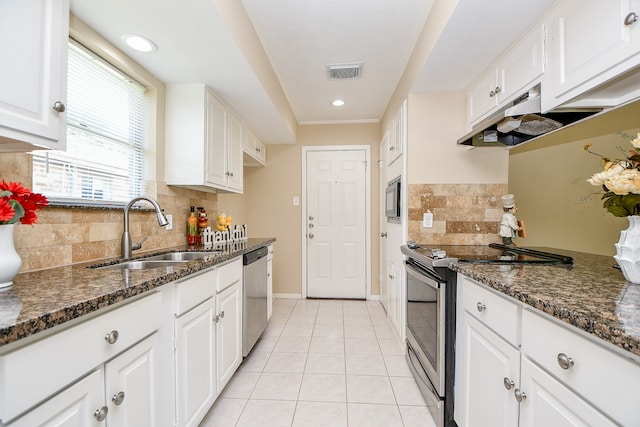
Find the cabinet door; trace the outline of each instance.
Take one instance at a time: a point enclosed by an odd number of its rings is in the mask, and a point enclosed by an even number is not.
[[[216,304],[217,319],[216,328],[216,336],[217,390],[219,395],[242,361],[242,283],[236,283],[218,294]]]
[[[273,249],[272,245],[268,247],[269,254],[267,260],[267,304],[268,302],[267,309],[267,321],[271,318],[272,314],[273,298]]]
[[[0,56],[4,65],[0,67],[0,151],[6,150],[29,151],[35,147],[13,141],[22,141],[39,146],[64,150],[66,145],[66,114],[53,108],[56,101],[66,105],[66,83],[69,6],[69,0],[24,0],[0,2],[0,39],[4,41],[0,45]]]
[[[93,427],[103,424],[98,422],[95,415],[104,405],[103,370],[97,370],[26,414],[10,424],[11,427],[31,427],[35,426],[48,427]]]
[[[117,426],[140,427],[147,426],[152,427],[160,424],[157,415],[159,409],[155,406],[159,395],[156,382],[160,375],[157,358],[157,347],[158,332],[154,334],[144,340],[106,364],[105,369],[105,378],[106,402],[109,409],[108,416],[108,426],[113,427]]]
[[[498,70],[494,69],[486,73],[479,82],[468,91],[467,96],[467,114],[468,122],[471,123],[475,122],[487,114],[495,108],[497,104],[496,89],[498,86]]]
[[[503,74],[503,80],[500,91],[497,96],[497,102],[510,101],[515,97],[521,95],[527,90],[544,74],[545,70],[544,46],[545,40],[545,27],[541,26],[529,32],[505,57],[501,64],[501,70]]]
[[[206,126],[207,126],[205,155],[207,160],[205,166],[205,177],[208,184],[219,186],[226,186],[227,182],[227,170],[226,166],[227,150],[226,138],[227,130],[227,109],[214,95],[207,91],[206,96],[207,107],[206,110],[207,117]],[[192,155],[199,155],[197,152]]]
[[[243,186],[243,130],[244,126],[242,120],[230,112],[226,113],[228,118],[227,125],[227,185],[230,189],[242,192]]]
[[[388,316],[399,337],[403,337],[402,324],[402,307],[403,303],[402,298],[401,280],[402,276],[398,266],[396,266],[390,259],[387,263],[388,278],[389,308]]]
[[[637,2],[632,0],[614,0],[608,1],[586,0],[566,0],[553,13],[553,47],[554,51],[553,74],[553,87],[554,97],[560,102],[567,100],[585,90],[589,89],[622,71],[613,69],[626,59],[634,56],[638,57],[640,52],[640,21],[629,25],[624,24],[625,17],[631,12],[639,13]],[[585,86],[576,91],[571,90],[583,84]]]
[[[520,410],[520,427],[551,426],[613,426],[617,425],[569,389],[563,385],[526,358],[522,358],[521,391],[525,393],[526,398],[522,402]]]
[[[518,425],[518,404],[513,393],[515,388],[519,386],[519,362],[520,354],[518,350],[510,345],[465,311],[463,315],[462,330],[458,331],[456,348],[463,352],[459,358],[463,366],[457,369],[455,389],[461,391],[455,395],[460,397],[460,401],[456,402],[456,406],[460,405],[460,411],[456,411],[460,418],[456,420],[460,427],[485,426],[497,427],[501,426],[510,427]],[[505,385],[505,379],[514,383],[508,390]]]
[[[214,298],[212,298],[175,320],[175,334],[176,348],[175,352],[176,388],[176,414],[178,426],[197,426],[206,414],[216,397],[215,370],[215,331]]]

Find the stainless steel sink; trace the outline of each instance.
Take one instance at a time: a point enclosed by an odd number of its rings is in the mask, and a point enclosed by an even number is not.
[[[205,257],[214,255],[217,253],[212,251],[205,252],[191,251],[186,252],[174,252],[157,255],[141,258],[141,260],[146,261],[164,260],[173,261],[187,261],[205,258]]]
[[[120,270],[129,269],[137,270],[157,268],[163,268],[182,265],[186,264],[188,260],[181,260],[183,261],[175,260],[136,260],[134,261],[128,261],[115,264],[98,267],[100,269],[116,269]]]

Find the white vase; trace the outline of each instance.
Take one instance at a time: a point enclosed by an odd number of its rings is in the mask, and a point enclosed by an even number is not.
[[[617,254],[614,257],[621,269],[626,280],[635,284],[640,284],[640,216],[628,216],[629,226],[626,230],[621,230],[619,243],[615,244]]]
[[[13,235],[14,237],[14,232],[15,224],[2,224],[0,227],[0,290],[13,286],[13,280],[18,273],[22,264],[22,261],[15,249]]]

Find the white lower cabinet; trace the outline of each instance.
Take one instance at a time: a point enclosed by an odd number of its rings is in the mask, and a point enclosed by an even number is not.
[[[273,245],[268,245],[267,266],[267,320],[271,320],[270,319],[272,315],[273,299]]]
[[[115,309],[41,340],[0,356],[0,373],[3,401],[2,412],[0,425],[21,427],[40,426],[54,427],[59,426],[159,426],[157,402],[162,391],[156,385],[156,381],[162,374],[159,368],[158,357],[159,351],[157,330],[160,323],[161,298],[159,292]]]
[[[498,427],[503,426],[516,426],[518,422],[518,404],[513,395],[513,389],[519,382],[520,351],[514,347],[465,311],[462,323],[463,328],[458,334],[460,345],[464,350],[461,354],[461,366],[457,366],[456,389],[461,391],[456,403],[462,410],[461,417],[457,422],[459,427],[486,426]],[[509,386],[508,390],[505,385]]]
[[[197,426],[202,420],[235,372],[242,361],[242,258],[236,260],[176,284],[177,306],[175,328],[176,416],[178,426]]]
[[[403,324],[404,309],[403,296],[403,289],[404,285],[402,281],[402,274],[400,269],[392,260],[387,260],[388,288],[389,295],[388,300],[388,317],[396,331],[399,337],[404,337]]]
[[[637,397],[640,393],[640,365],[632,357],[610,349],[596,339],[572,327],[541,313],[509,297],[502,295],[462,275],[458,275],[458,329],[456,339],[455,420],[460,427],[471,426],[594,426],[637,425],[640,415]]]
[[[217,394],[220,394],[235,372],[242,360],[242,283],[236,283],[221,292],[216,296],[217,319],[216,324],[216,358],[217,362],[216,377],[216,384]]]
[[[555,426],[569,427],[574,426],[614,426],[618,425],[610,420],[578,395],[529,360],[523,357],[521,371],[521,388],[526,396],[520,407],[520,427]]]

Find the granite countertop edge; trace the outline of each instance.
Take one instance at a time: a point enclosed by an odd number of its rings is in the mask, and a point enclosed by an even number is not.
[[[535,288],[530,285],[536,279],[536,275],[527,275],[521,267],[510,267],[515,271],[520,271],[520,279],[514,281],[512,276],[506,276],[499,266],[490,267],[485,265],[474,264],[452,263],[449,268],[516,300],[536,309],[605,341],[636,356],[640,356],[640,334],[638,330],[640,315],[633,316],[633,327],[629,329],[619,325],[621,320],[602,307],[601,312],[585,310],[578,304],[556,299],[555,290],[543,285]],[[565,281],[570,277],[575,280],[576,273],[572,267],[546,266],[547,270],[557,281],[559,287],[563,286]],[[633,311],[637,311],[640,306],[640,301],[634,300],[632,304]],[[580,294],[574,294],[575,298],[579,298]],[[640,286],[627,283],[627,286]],[[637,357],[633,359],[640,361]]]
[[[0,292],[0,347],[9,344],[89,314],[99,310],[228,261],[251,251],[274,243],[276,238],[251,238],[245,241],[228,243],[210,248],[190,248],[186,246],[159,249],[131,257],[132,260],[163,253],[190,250],[204,251],[211,250],[212,255],[202,259],[165,269],[132,270],[104,269],[89,268],[93,265],[116,264],[124,260],[120,258],[95,261],[20,274],[15,278],[12,288]]]

